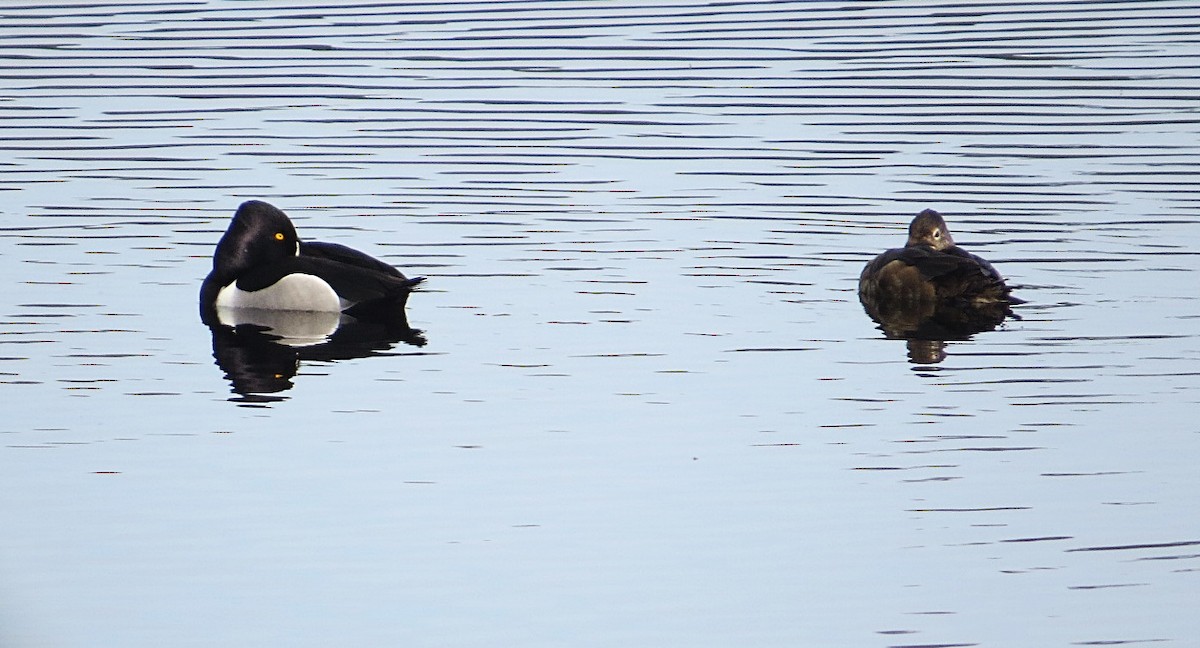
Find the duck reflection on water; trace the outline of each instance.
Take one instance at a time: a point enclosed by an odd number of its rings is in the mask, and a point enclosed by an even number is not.
[[[410,327],[403,316],[387,320],[361,320],[339,313],[264,310],[258,309],[217,309],[217,321],[209,322],[215,359],[238,398],[232,400],[248,403],[262,403],[285,400],[279,393],[290,389],[302,361],[328,362],[384,355],[398,343],[420,347],[427,344],[423,332]]]
[[[946,357],[945,346],[947,341],[968,339],[975,334],[995,329],[1008,317],[1017,318],[1010,306],[1024,302],[1013,295],[1002,277],[989,262],[964,250],[956,245],[942,216],[936,211],[927,209],[916,216],[910,225],[905,247],[888,250],[877,256],[864,267],[859,279],[859,297],[864,309],[888,338],[908,340],[909,360],[917,365],[939,363]]]
[[[861,300],[865,311],[878,325],[887,338],[907,340],[908,358],[913,364],[937,364],[946,358],[946,342],[970,340],[974,334],[995,330],[1007,317],[1018,318],[1007,305],[974,306],[930,303],[907,304],[894,302]]]

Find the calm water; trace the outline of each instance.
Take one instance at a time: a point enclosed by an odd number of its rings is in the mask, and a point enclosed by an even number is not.
[[[959,646],[1193,645],[1200,630],[1193,608],[1200,581],[1200,423],[1200,222],[1200,22],[1192,2],[498,2],[482,3],[26,2],[0,8],[0,267],[8,280],[0,300],[0,515],[0,645],[20,648],[114,646]],[[429,279],[407,310],[426,343],[269,348],[272,391],[236,394],[226,348],[198,321],[196,291],[235,206],[253,197],[288,210],[303,237],[348,243]],[[940,363],[912,363],[907,341],[887,338],[863,312],[855,293],[858,270],[876,252],[902,244],[908,219],[927,206],[945,213],[959,243],[994,262],[1028,303],[998,329],[935,347]]]

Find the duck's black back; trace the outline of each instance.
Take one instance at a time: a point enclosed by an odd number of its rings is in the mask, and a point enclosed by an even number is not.
[[[325,242],[312,242],[300,241],[300,255],[318,258],[322,258],[349,265],[356,266],[396,276],[404,280],[404,275],[395,267],[364,253],[341,244]]]

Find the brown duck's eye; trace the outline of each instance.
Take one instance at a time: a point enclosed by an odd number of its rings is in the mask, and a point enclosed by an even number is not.
[[[278,241],[282,241],[285,239],[285,235],[281,232],[278,232],[274,234],[274,238]]]
[[[935,239],[940,238],[942,234],[941,233],[940,229],[935,229],[933,232],[933,236]]]

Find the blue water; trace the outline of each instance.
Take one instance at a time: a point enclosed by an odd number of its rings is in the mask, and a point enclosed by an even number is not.
[[[0,9],[0,268],[10,280],[0,299],[0,515],[0,646],[961,646],[1190,645],[1200,628],[1190,611],[1200,571],[1198,378],[1200,305],[1197,20],[1191,2],[1019,3],[599,3],[535,1],[388,5],[359,2],[27,4]],[[280,392],[236,394],[196,308],[196,294],[233,209],[246,198],[268,200],[291,214],[302,237],[350,244],[429,280],[409,301],[409,320],[427,340],[327,360],[311,349],[284,349]],[[857,303],[857,274],[872,255],[903,243],[906,223],[926,206],[944,213],[959,244],[993,262],[1026,301],[1000,328],[938,346],[940,362],[912,363],[907,341],[887,338]]]

